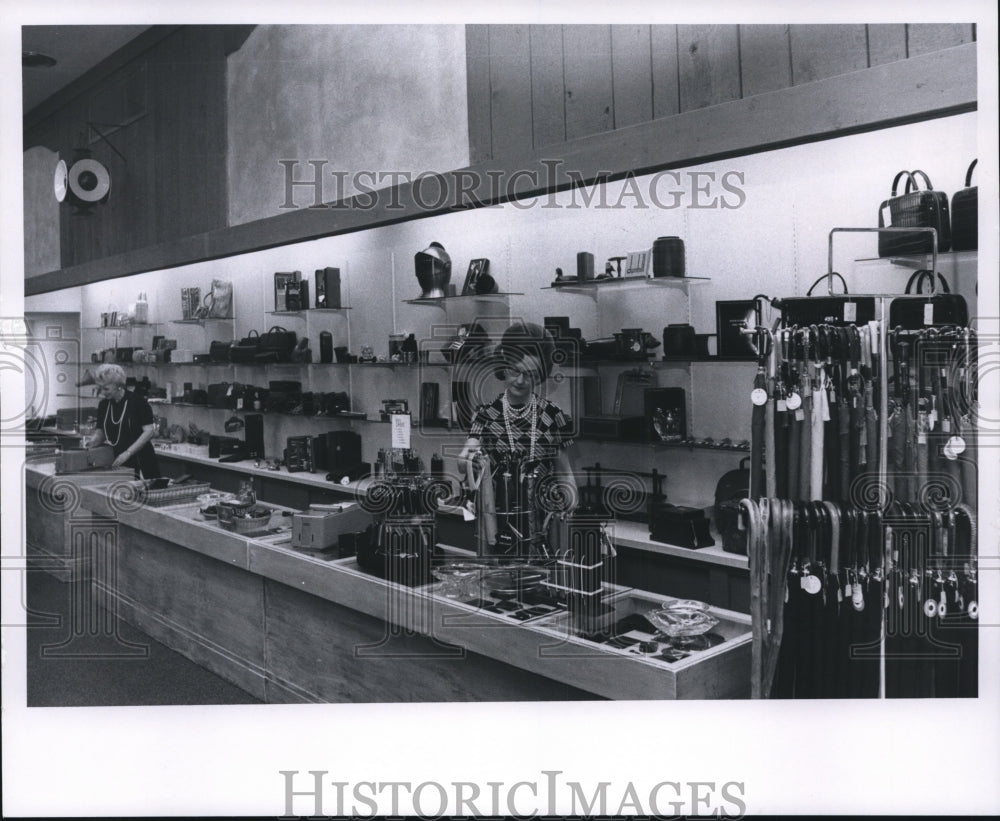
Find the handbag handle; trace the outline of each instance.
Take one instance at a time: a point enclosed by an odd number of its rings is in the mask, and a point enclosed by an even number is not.
[[[924,181],[925,189],[929,191],[934,190],[930,180],[926,173],[919,169],[910,172],[910,178],[907,183],[905,193],[911,193],[911,180],[912,182],[912,191],[919,191],[920,189],[916,179],[917,175],[920,175]]]
[[[246,338],[255,337],[259,339],[260,335],[258,331],[255,329],[251,329],[248,333]]]
[[[843,276],[838,272],[832,271],[819,277],[810,287],[807,292],[806,296],[811,296],[814,288],[821,282],[826,279],[831,279],[834,277],[838,277],[842,283],[844,288],[843,294],[850,293],[846,282]]]
[[[972,161],[972,162],[968,168],[965,180],[965,188],[971,187],[971,182],[973,173],[978,161],[978,157]]]
[[[929,269],[921,269],[914,272],[907,283],[905,294],[922,294],[925,281],[929,282],[931,286],[931,292],[934,293],[935,273]],[[946,280],[940,272],[936,272],[937,279],[940,281],[942,292],[946,294],[950,293],[950,289]]]
[[[269,334],[274,332],[287,333],[287,329],[281,326],[275,325],[270,328],[267,332]]]
[[[897,195],[898,186],[899,182],[904,175],[907,177],[907,185],[906,192],[911,191],[911,185],[915,187],[915,183],[912,177],[912,173],[906,170],[899,171],[893,180],[890,197],[896,197]]]

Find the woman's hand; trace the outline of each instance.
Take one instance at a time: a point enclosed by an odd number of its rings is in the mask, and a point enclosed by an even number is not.
[[[115,468],[124,466],[129,459],[130,459],[132,455],[129,450],[124,451],[115,458],[112,464]]]

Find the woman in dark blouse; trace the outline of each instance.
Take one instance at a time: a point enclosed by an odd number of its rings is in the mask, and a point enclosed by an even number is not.
[[[113,467],[125,466],[132,467],[141,478],[155,478],[161,475],[157,458],[151,442],[156,429],[155,419],[151,408],[145,398],[125,389],[126,379],[124,370],[116,364],[104,364],[96,369],[93,378],[101,396],[97,414],[97,428],[87,447],[96,447],[105,443],[112,446],[115,456]]]

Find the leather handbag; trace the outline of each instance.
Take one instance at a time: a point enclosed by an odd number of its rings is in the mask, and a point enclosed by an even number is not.
[[[297,336],[294,331],[290,331],[280,326],[273,326],[265,334],[261,335],[259,350],[255,357],[255,361],[270,362],[290,362],[297,342]]]
[[[934,228],[937,233],[937,252],[947,252],[951,246],[951,237],[948,198],[944,192],[934,190],[931,181],[923,171],[899,171],[893,181],[890,198],[880,204],[878,218],[878,227],[907,228]],[[931,235],[927,232],[902,233],[896,232],[880,232],[878,242],[878,257],[930,253],[932,249]],[[905,191],[897,196],[900,180],[905,176],[907,180]],[[917,180],[917,176],[922,178],[926,189],[920,189]]]
[[[222,409],[228,407],[228,400],[227,398],[231,383],[225,382],[209,384],[207,388],[207,403],[210,407]]]
[[[323,394],[320,403],[320,413],[329,416],[337,415],[350,409],[350,398],[348,392],[328,392]]]
[[[214,363],[231,362],[230,351],[233,343],[225,341],[213,340],[210,344],[209,361]]]
[[[978,186],[971,186],[972,175],[978,160],[973,160],[968,169],[965,180],[965,188],[955,193],[952,198],[951,207],[952,250],[956,251],[973,250],[978,248]]]
[[[907,330],[915,330],[925,327],[948,325],[968,326],[968,308],[965,298],[958,294],[952,294],[944,277],[940,274],[925,269],[914,272],[907,284],[906,295],[923,295],[924,282],[933,282],[936,276],[942,288],[934,293],[927,293],[924,299],[901,298],[893,300],[890,305],[889,320],[890,328],[901,328]]]
[[[230,350],[230,358],[232,362],[239,363],[246,363],[253,362],[260,349],[260,344],[261,338],[259,334],[256,330],[251,330],[247,336],[232,344]]]

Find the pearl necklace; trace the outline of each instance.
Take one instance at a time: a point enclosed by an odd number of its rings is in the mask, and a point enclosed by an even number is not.
[[[530,415],[529,461],[533,461],[535,457],[537,437],[537,424],[538,416],[537,412],[538,402],[537,397],[533,392],[528,402],[519,408],[515,408],[510,405],[506,391],[502,397],[502,406],[506,431],[511,452],[515,452],[515,442],[511,424],[512,419],[524,419]]]
[[[126,398],[119,418],[115,420],[112,410],[112,402],[109,400],[105,416],[105,432],[108,440],[112,446],[117,446],[121,436],[122,428],[122,423],[127,409],[128,401]],[[111,441],[108,422],[109,414],[110,420],[117,428],[117,435],[114,441]]]

